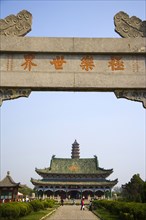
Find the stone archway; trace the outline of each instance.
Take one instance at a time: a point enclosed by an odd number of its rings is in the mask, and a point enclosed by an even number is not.
[[[115,22],[116,30],[123,38],[55,38],[45,38],[21,37],[31,30],[32,14],[24,10],[19,13],[23,17],[22,26],[28,21],[27,30],[23,26],[22,31],[16,33],[15,21],[11,31],[3,19],[4,26],[0,32],[1,38],[1,63],[0,102],[20,97],[28,97],[31,91],[98,91],[114,92],[117,98],[126,98],[130,100],[138,101],[143,103],[144,108],[146,108],[146,80],[145,63],[146,59],[145,55],[146,51],[145,29],[135,28],[134,23],[134,18],[132,21],[127,14],[125,18],[131,20],[130,33],[124,30],[123,25],[125,14],[124,12],[117,13],[114,18]],[[140,28],[145,22],[135,17],[136,21],[139,21]],[[25,22],[26,15],[29,19]]]

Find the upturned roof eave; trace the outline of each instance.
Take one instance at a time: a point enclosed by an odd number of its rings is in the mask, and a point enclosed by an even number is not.
[[[16,183],[16,184],[7,185],[6,183],[5,185],[3,184],[4,185],[0,184],[0,188],[4,188],[4,187],[8,188],[15,187],[20,187],[20,183]]]

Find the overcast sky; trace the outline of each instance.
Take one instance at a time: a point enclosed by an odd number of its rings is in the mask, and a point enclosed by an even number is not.
[[[1,151],[0,174],[2,180],[5,176],[7,171],[10,171],[11,176],[15,181],[33,187],[30,181],[31,177],[38,179],[42,177],[35,173],[35,167],[40,168],[49,167],[51,158],[54,153],[57,157],[70,158],[72,144],[76,138],[80,146],[80,156],[84,158],[91,158],[95,155],[97,155],[100,167],[107,169],[113,168],[114,172],[107,179],[112,180],[118,178],[119,181],[118,186],[130,181],[131,177],[138,172],[144,181],[146,173],[145,168],[146,138],[145,140],[146,126],[146,111],[139,102],[129,101],[125,99],[117,99],[113,93],[87,92],[32,92],[28,98],[21,98],[4,102],[0,110],[1,128],[1,138],[0,147]],[[78,37],[117,38],[121,37],[114,31],[114,24],[113,19],[114,15],[120,11],[126,12],[130,17],[134,15],[138,17],[142,20],[146,20],[145,15],[145,1],[141,0],[133,1],[135,0],[95,1],[43,1],[23,0],[13,1],[1,0],[1,19],[11,14],[15,15],[22,10],[25,9],[32,13],[33,17],[32,30],[27,36],[52,37]]]

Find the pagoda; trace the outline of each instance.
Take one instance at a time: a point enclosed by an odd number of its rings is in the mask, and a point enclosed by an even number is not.
[[[0,181],[0,203],[3,202],[15,201],[17,198],[18,192],[19,186],[20,188],[20,183],[16,183],[12,178],[10,175],[10,173],[11,172],[7,171],[7,174],[5,178]]]
[[[43,197],[57,197],[59,196],[65,198],[74,198],[78,199],[83,196],[86,198],[96,197],[100,197],[104,196],[108,194],[110,197],[112,188],[117,184],[118,180],[116,179],[112,181],[106,179],[109,175],[113,173],[113,169],[108,169],[100,168],[98,162],[97,155],[92,158],[80,158],[80,152],[79,145],[76,140],[75,140],[72,146],[71,158],[57,158],[53,155],[51,160],[50,167],[42,169],[35,168],[36,173],[40,175],[43,178],[38,180],[31,178],[31,181],[34,186],[39,198]]]

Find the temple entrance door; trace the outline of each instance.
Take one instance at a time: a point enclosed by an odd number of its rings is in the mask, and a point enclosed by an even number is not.
[[[73,190],[69,192],[70,198],[73,199],[80,199],[81,197],[81,192],[80,192],[76,190]]]

